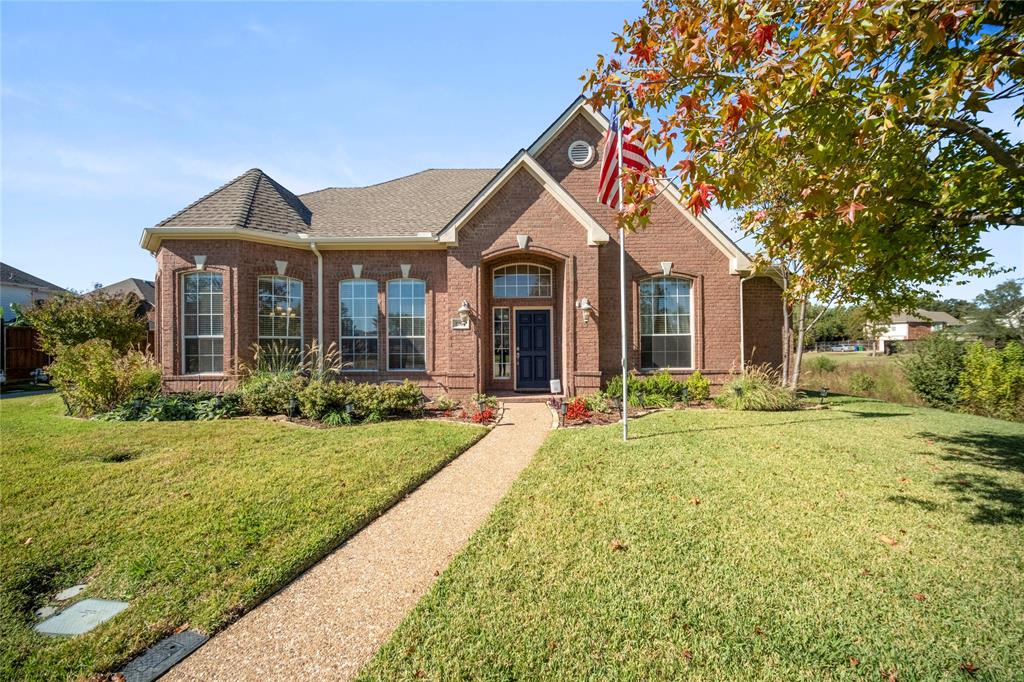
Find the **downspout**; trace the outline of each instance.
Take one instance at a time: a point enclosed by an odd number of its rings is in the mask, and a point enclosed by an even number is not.
[[[744,307],[744,283],[749,280],[755,277],[755,275],[750,275],[740,279],[739,286],[739,312],[740,334],[740,369],[741,373],[745,371],[746,360],[745,353]]]
[[[323,344],[323,296],[324,292],[323,285],[323,257],[315,242],[310,242],[311,249],[317,257],[317,341],[318,347],[317,351],[318,367],[322,370],[324,357]]]

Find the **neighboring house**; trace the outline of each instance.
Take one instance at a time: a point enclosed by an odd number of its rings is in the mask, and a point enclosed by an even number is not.
[[[898,313],[891,316],[888,327],[882,329],[876,338],[876,346],[878,351],[882,352],[886,351],[886,342],[913,341],[950,327],[958,327],[964,325],[961,321],[946,312],[919,309],[911,313]]]
[[[123,296],[129,294],[135,295],[140,300],[140,315],[145,315],[149,323],[149,330],[155,330],[155,282],[136,278],[129,278],[110,285],[99,287],[88,293],[101,293],[113,296]]]
[[[59,293],[66,293],[65,289],[4,263],[0,263],[0,301],[3,311],[3,320],[8,322],[16,318],[11,303],[26,309]]]
[[[619,259],[615,211],[597,202],[602,140],[609,123],[580,98],[531,144],[500,169],[433,169],[367,187],[325,189],[297,196],[256,168],[247,172],[142,233],[142,245],[157,258],[157,352],[170,391],[223,387],[238,363],[250,360],[252,344],[338,347],[348,377],[358,381],[413,380],[430,394],[550,390],[553,378],[568,395],[595,391],[620,370]],[[780,286],[769,276],[753,276],[748,257],[707,217],[695,218],[681,203],[674,187],[654,200],[649,228],[627,237],[629,367],[647,371],[666,368],[679,377],[698,369],[718,384],[745,362],[781,364],[783,316]]]

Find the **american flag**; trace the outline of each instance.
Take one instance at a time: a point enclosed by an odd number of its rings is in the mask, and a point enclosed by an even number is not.
[[[618,209],[620,200],[619,191],[619,161],[618,157],[620,128],[617,103],[612,108],[611,125],[606,135],[599,185],[599,201],[607,206]],[[621,126],[622,140],[622,165],[642,172],[651,167],[651,163],[642,144],[632,138],[632,128],[627,124]]]

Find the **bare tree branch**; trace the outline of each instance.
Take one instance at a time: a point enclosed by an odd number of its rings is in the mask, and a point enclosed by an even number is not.
[[[1009,170],[1015,176],[1024,177],[1024,163],[1017,159],[983,128],[967,121],[955,118],[944,118],[932,119],[920,116],[911,116],[901,119],[906,123],[947,130],[972,140],[990,154],[995,161]]]

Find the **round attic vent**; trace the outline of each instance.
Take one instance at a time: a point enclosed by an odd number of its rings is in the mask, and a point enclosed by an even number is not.
[[[568,148],[568,157],[570,161],[575,167],[580,168],[585,167],[591,163],[594,157],[595,151],[593,146],[584,140],[576,140],[571,143]]]

